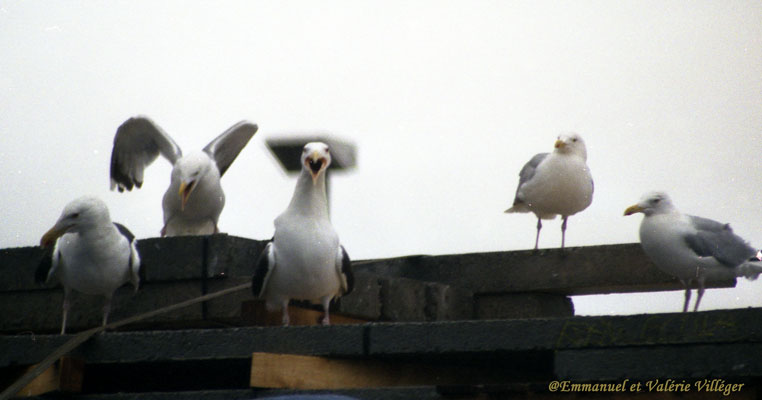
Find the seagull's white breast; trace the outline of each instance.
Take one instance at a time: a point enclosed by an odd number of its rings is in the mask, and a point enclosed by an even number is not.
[[[336,270],[336,256],[339,244],[338,237],[329,220],[325,219],[317,219],[299,215],[284,215],[277,218],[275,222],[276,228],[273,243],[275,251],[275,261],[276,267],[271,276],[265,297],[272,298],[276,296],[307,300],[318,300],[322,297],[332,295],[338,292],[340,283]]]
[[[535,175],[520,188],[520,195],[524,202],[528,205],[529,209],[542,217],[553,217],[553,214],[570,216],[585,209],[591,204],[593,191],[592,177],[586,164],[581,158],[551,153],[537,168]]]
[[[59,239],[58,249],[60,250],[63,264],[58,271],[58,275],[63,285],[86,294],[99,295],[109,295],[129,280],[129,272],[130,246],[126,238],[117,233],[92,240],[83,240],[79,233],[67,233]]]

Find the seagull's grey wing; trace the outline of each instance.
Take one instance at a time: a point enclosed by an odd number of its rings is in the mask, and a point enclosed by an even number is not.
[[[354,285],[354,278],[350,259],[344,247],[340,245],[338,250],[336,268],[338,274],[341,280],[342,295],[346,295],[352,292]]]
[[[110,173],[111,179],[111,190],[117,187],[119,191],[132,190],[133,186],[142,187],[144,169],[149,165],[161,154],[172,164],[183,155],[179,146],[159,127],[152,121],[146,117],[133,117],[124,122],[117,130],[114,140],[114,144],[112,152]]]
[[[692,225],[696,228],[696,233],[685,235],[685,240],[689,247],[700,257],[713,257],[718,260],[721,264],[731,267],[735,267],[745,262],[755,255],[756,251],[745,241],[740,237],[734,234],[729,224],[723,224],[716,221],[705,218],[694,216],[688,216]]]
[[[241,121],[224,132],[208,144],[203,150],[215,160],[221,177],[225,172],[258,129],[258,125],[245,121]]]
[[[130,230],[120,223],[113,222],[121,235],[127,239],[130,246],[130,255],[128,264],[131,277],[131,281],[137,291],[141,282],[139,274],[141,263],[137,249],[135,237]]]
[[[255,263],[255,269],[252,281],[252,291],[254,295],[259,298],[263,295],[272,272],[276,266],[275,263],[275,254],[272,240],[266,246]]]
[[[523,200],[518,197],[521,186],[532,178],[535,174],[537,167],[550,153],[538,153],[524,165],[519,174],[520,179],[516,191],[516,196],[515,194],[514,204],[523,202],[521,201]]]

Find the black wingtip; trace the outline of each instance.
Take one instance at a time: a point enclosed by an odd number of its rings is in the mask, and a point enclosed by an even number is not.
[[[254,274],[252,278],[252,292],[255,297],[259,298],[262,294],[264,287],[265,280],[269,269],[269,261],[267,251],[269,244],[269,242],[262,251],[255,263],[255,269]]]
[[[341,272],[345,275],[347,283],[347,291],[342,295],[348,295],[353,291],[355,283],[350,257],[343,246],[341,246],[342,254],[342,265]]]
[[[43,256],[38,265],[35,271],[35,282],[39,284],[44,284],[47,280],[48,275],[52,266],[52,260],[53,250],[45,250]]]
[[[120,223],[115,222],[113,223],[120,233],[122,235],[127,238],[129,243],[131,244],[135,239],[134,235],[130,230]]]

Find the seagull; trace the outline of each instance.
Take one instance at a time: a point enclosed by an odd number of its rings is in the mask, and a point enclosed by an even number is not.
[[[72,289],[85,294],[105,296],[102,325],[106,325],[111,306],[112,297],[115,290],[130,281],[137,291],[139,284],[140,257],[137,251],[135,237],[124,225],[111,222],[108,209],[104,202],[98,198],[85,196],[77,199],[67,204],[55,225],[41,237],[41,246],[47,248],[54,244],[52,254],[47,254],[38,267],[36,275],[37,282],[48,282],[56,275],[64,288],[63,311],[61,334],[65,334],[68,313],[70,306],[69,297]]]
[[[685,287],[685,300],[682,312],[687,312],[691,295],[690,284],[695,281],[698,285],[697,294],[694,311],[698,310],[699,304],[705,290],[705,279],[728,279],[743,276],[754,281],[762,271],[762,264],[757,263],[762,259],[762,253],[755,250],[745,241],[734,233],[729,225],[705,218],[682,214],[673,204],[668,195],[662,192],[652,192],[644,195],[638,203],[627,208],[624,213],[625,216],[640,213],[644,213],[639,232],[642,248],[655,265],[665,272],[678,278]]]
[[[157,125],[147,117],[139,116],[128,119],[117,129],[112,152],[110,173],[112,190],[116,189],[120,192],[142,187],[144,169],[154,161],[160,154],[173,165],[170,184],[163,198],[164,225],[161,231],[161,236],[196,235],[205,235],[219,232],[217,223],[225,202],[225,197],[220,183],[220,179],[257,130],[257,125],[246,121],[239,122],[213,140],[202,150],[183,155],[180,147]]]
[[[257,261],[251,289],[256,297],[265,299],[267,311],[282,310],[282,325],[289,325],[288,305],[290,298],[322,303],[324,314],[320,321],[324,325],[329,325],[329,306],[332,299],[352,292],[354,281],[350,259],[330,221],[326,193],[326,171],[331,162],[331,156],[327,145],[319,142],[305,144],[301,157],[302,167],[291,202],[285,211],[274,220],[275,231],[272,241],[268,243]]]
[[[554,219],[557,215],[561,215],[563,220],[561,227],[562,235],[561,250],[565,245],[565,234],[568,217],[585,209],[591,204],[594,190],[594,183],[588,167],[586,163],[587,153],[583,139],[576,133],[558,135],[553,153],[539,153],[523,166],[519,174],[520,178],[513,204],[505,213],[522,213],[533,212],[537,217],[537,231],[534,251],[538,249],[539,236],[542,226],[541,219]]]

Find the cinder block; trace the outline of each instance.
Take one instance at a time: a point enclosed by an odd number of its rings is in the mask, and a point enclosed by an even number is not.
[[[574,308],[572,300],[564,295],[536,293],[507,293],[505,294],[481,295],[475,296],[475,311],[477,319],[501,319],[524,318],[568,317],[574,315]]]
[[[0,331],[15,332],[56,333],[60,331],[62,316],[63,288],[18,292],[0,292]],[[136,293],[131,285],[125,285],[118,289],[113,296],[109,322],[113,322],[170,305],[202,295],[200,280],[192,281],[173,282],[146,284]],[[99,295],[89,295],[72,291],[70,297],[70,308],[67,320],[67,332],[74,332],[98,326],[102,323],[104,297]],[[143,321],[137,324],[144,324],[148,322],[191,320],[203,320],[201,304],[197,304]]]
[[[141,268],[145,282],[157,282],[188,279],[200,279],[203,275],[203,255],[206,236],[182,236],[178,237],[150,238],[137,241],[137,246],[141,259]]]
[[[55,283],[44,285],[35,282],[35,272],[40,262],[43,258],[45,251],[40,247],[20,247],[18,248],[0,249],[0,274],[3,278],[0,281],[0,292],[10,291],[31,290],[54,287]]]
[[[259,255],[266,245],[268,241],[255,240],[223,234],[217,234],[206,237],[208,241],[207,260],[207,277],[228,276],[243,276],[252,277],[254,270],[254,265]]]
[[[379,280],[381,287],[381,316],[380,320],[389,321],[425,321],[426,287],[422,282],[409,279],[399,278],[382,278]]]
[[[26,331],[37,334],[45,332],[60,332],[63,293],[62,289],[45,289],[47,290],[0,292],[0,332],[22,332]],[[73,304],[72,308],[78,306]]]
[[[206,302],[205,318],[209,320],[224,321],[228,321],[233,320],[240,321],[242,302],[254,299],[250,288],[246,288]],[[246,283],[251,282],[251,277],[231,276],[216,278],[211,278],[207,280],[207,293],[212,293]]]
[[[471,292],[435,282],[424,282],[412,279],[398,278],[379,278],[381,299],[381,320],[392,321],[432,321],[452,319],[467,319],[473,317],[473,302]]]
[[[361,272],[354,274],[355,280],[354,290],[349,294],[338,299],[336,306],[337,311],[344,314],[372,320],[378,320],[381,315],[381,286],[377,276],[370,274]]]
[[[427,321],[465,320],[474,318],[474,304],[473,295],[470,291],[452,286],[433,283],[426,283],[426,300],[425,313]]]
[[[136,315],[152,311],[188,300],[198,297],[203,295],[201,280],[189,280],[185,281],[163,282],[150,283],[142,286],[138,292],[134,294],[131,286],[124,286],[117,291],[121,296],[118,303],[115,303],[110,321],[115,321]],[[201,302],[193,305],[137,322],[132,326],[138,326],[160,322],[199,321],[203,320],[203,315]]]

